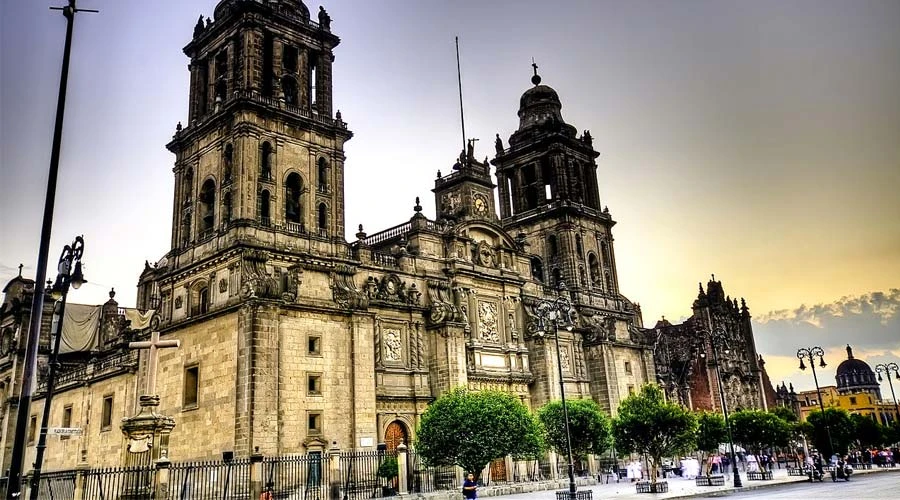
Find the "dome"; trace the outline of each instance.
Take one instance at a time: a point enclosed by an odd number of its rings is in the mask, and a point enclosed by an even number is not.
[[[867,391],[877,391],[877,396],[880,400],[880,387],[877,381],[875,373],[865,361],[854,358],[851,346],[848,344],[846,348],[848,356],[837,368],[836,373],[836,381],[839,392],[845,393]]]
[[[562,105],[558,93],[550,86],[542,85],[540,76],[536,74],[532,79],[533,87],[525,91],[520,99],[520,107],[517,114],[520,120],[518,129],[510,138],[510,144],[514,146],[520,143],[529,141],[535,135],[547,132],[559,132],[574,138],[577,132],[571,125],[566,124],[561,114]]]

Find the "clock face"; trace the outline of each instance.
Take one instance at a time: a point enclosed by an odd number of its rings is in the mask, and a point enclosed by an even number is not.
[[[474,198],[473,205],[474,209],[474,213],[479,216],[483,216],[487,214],[487,202],[483,195],[476,195]]]

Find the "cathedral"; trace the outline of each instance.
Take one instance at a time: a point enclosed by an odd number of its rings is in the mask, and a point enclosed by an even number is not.
[[[166,439],[154,443],[154,457],[164,452],[172,461],[248,456],[322,452],[332,446],[363,450],[414,442],[418,419],[430,402],[455,386],[512,392],[533,410],[560,396],[560,369],[567,398],[592,398],[613,415],[620,401],[647,383],[665,380],[668,396],[697,407],[716,408],[715,385],[704,366],[679,358],[660,360],[664,349],[678,349],[674,329],[690,335],[690,324],[643,329],[640,307],[619,292],[612,214],[601,202],[593,137],[563,120],[561,97],[534,72],[519,101],[519,127],[505,141],[497,134],[493,159],[477,160],[473,140],[434,182],[436,214],[424,214],[419,202],[392,227],[368,234],[360,225],[353,241],[345,239],[345,205],[365,200],[345,200],[344,179],[355,167],[345,162],[344,145],[354,136],[332,100],[332,66],[339,39],[324,8],[312,15],[301,0],[221,0],[210,19],[199,19],[184,50],[190,64],[189,115],[166,146],[175,158],[171,249],[158,260],[146,263],[139,277],[136,310],[119,308],[113,297],[101,308],[94,329],[74,331],[67,312],[63,340],[76,347],[62,354],[62,369],[50,419],[51,426],[83,428],[83,436],[49,442],[45,469],[73,468],[80,460],[97,467],[136,463],[131,455],[144,452],[125,428],[139,415],[163,424]],[[721,321],[745,348],[731,360],[725,382],[734,406],[762,406],[762,367],[755,351],[746,308],[725,299],[719,282],[712,282],[694,305],[696,322]],[[7,285],[0,322],[4,345],[24,342],[33,283],[20,277]],[[533,332],[539,302],[565,293],[578,311],[573,330],[559,328],[560,347]],[[2,461],[9,462],[21,350],[4,348],[0,365],[4,393]],[[128,342],[150,339],[152,331],[180,346],[158,350],[158,368],[146,350],[129,349]],[[43,404],[40,380],[31,415],[40,415]]]

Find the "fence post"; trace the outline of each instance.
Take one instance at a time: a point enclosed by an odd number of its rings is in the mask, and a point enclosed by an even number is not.
[[[555,452],[551,451],[548,454],[548,458],[551,464],[550,471],[551,479],[556,480],[560,477],[559,471],[558,456]]]
[[[156,483],[154,489],[154,493],[153,498],[159,500],[164,500],[169,498],[170,469],[171,463],[167,456],[164,454],[155,462],[156,472],[155,479]]]
[[[32,485],[32,478],[34,474],[34,470],[32,469],[25,473],[21,478],[21,486],[20,488],[23,493],[20,498],[30,498],[31,492],[32,487],[40,488],[40,484]]]
[[[397,447],[397,454],[399,483],[398,486],[400,495],[406,495],[408,492],[408,459],[407,446],[401,442]]]
[[[339,500],[341,497],[341,482],[340,459],[340,449],[338,446],[336,441],[333,441],[332,445],[328,452],[329,461],[330,487],[330,492],[329,497],[333,500]]]
[[[250,499],[254,500],[262,497],[263,487],[263,455],[259,451],[259,447],[255,447],[254,453],[250,455],[250,460],[251,464],[250,469]]]
[[[76,474],[75,479],[74,500],[84,500],[84,492],[87,479],[87,473],[90,469],[89,464],[84,460],[86,453],[82,452],[82,459],[75,467]]]

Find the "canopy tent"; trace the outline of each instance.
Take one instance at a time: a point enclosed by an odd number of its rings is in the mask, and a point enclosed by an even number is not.
[[[62,335],[59,353],[64,354],[79,352],[87,352],[99,347],[100,337],[100,330],[102,315],[102,305],[95,306],[79,304],[66,304]],[[151,319],[155,313],[154,309],[145,312],[132,308],[120,308],[119,310],[130,323],[130,329],[135,330],[143,330],[150,327]]]

